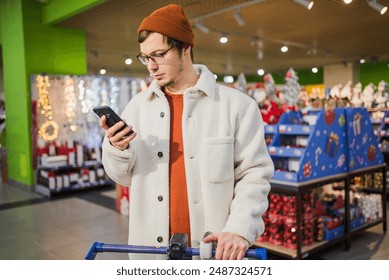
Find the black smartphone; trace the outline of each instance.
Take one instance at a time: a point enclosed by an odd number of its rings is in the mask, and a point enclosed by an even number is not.
[[[93,108],[93,111],[101,118],[104,114],[106,117],[106,122],[109,127],[115,126],[114,125],[118,122],[122,121],[124,122],[124,126],[115,133],[117,133],[121,131],[127,127],[127,125],[113,110],[113,109],[108,106],[100,106]],[[130,132],[125,135],[126,138],[135,132],[132,129]]]

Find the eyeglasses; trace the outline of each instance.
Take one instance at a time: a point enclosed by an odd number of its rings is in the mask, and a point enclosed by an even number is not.
[[[157,64],[162,64],[164,61],[164,56],[174,47],[172,46],[165,51],[160,53],[156,53],[151,55],[145,55],[141,54],[141,53],[137,55],[137,57],[141,62],[143,64],[147,66],[150,60],[150,59]]]

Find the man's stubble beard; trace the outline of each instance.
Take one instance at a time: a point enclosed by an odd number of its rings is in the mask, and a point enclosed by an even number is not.
[[[171,80],[160,86],[165,88],[166,88],[166,87],[175,85],[176,84],[175,80],[179,74],[183,72],[184,68],[182,61],[182,59],[180,59],[179,67],[177,76],[175,77]]]

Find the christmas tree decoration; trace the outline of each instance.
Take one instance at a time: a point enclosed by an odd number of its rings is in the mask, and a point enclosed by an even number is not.
[[[282,91],[282,95],[283,99],[289,107],[294,108],[295,108],[300,97],[300,86],[298,82],[298,77],[296,72],[291,68],[287,71],[285,79],[285,84],[283,87]]]
[[[377,87],[377,91],[374,95],[374,101],[372,105],[375,108],[388,108],[389,102],[388,83],[382,80],[381,80],[378,85]]]

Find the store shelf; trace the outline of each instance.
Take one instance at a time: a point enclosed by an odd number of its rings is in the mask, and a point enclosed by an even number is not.
[[[269,252],[289,258],[296,259],[297,257],[297,253],[295,249],[290,249],[276,245],[271,244],[268,242],[256,242],[255,241],[254,246],[259,247],[266,248]],[[326,241],[316,242],[314,244],[307,246],[302,246],[302,257],[304,258],[314,251],[318,250],[324,246],[328,246],[329,243],[333,244],[337,242],[342,241],[342,237],[334,242],[330,241]]]
[[[111,180],[99,180],[99,181],[92,183],[94,182],[87,182],[83,184],[73,184],[70,186],[66,188],[62,188],[61,190],[52,190],[46,185],[45,185],[38,183],[36,184],[35,189],[36,192],[48,197],[52,198],[62,196],[67,194],[71,194],[84,191],[90,190],[94,190],[99,188],[112,187],[114,186],[114,182]]]
[[[295,226],[296,241],[295,248],[291,249],[283,246],[283,242],[290,245],[287,241],[271,242],[271,230],[283,236],[282,228],[279,232],[273,225],[278,224],[277,219],[273,221],[274,224],[267,225],[268,231],[267,237],[270,241],[266,239],[261,241],[257,240],[255,246],[266,248],[270,253],[293,259],[300,259],[305,258],[309,255],[329,247],[336,243],[345,242],[346,248],[351,248],[351,237],[355,234],[366,230],[377,225],[382,224],[384,234],[387,229],[386,224],[387,220],[385,199],[386,195],[386,188],[377,188],[371,187],[365,188],[355,188],[351,183],[351,179],[358,175],[381,174],[380,180],[382,185],[386,180],[386,164],[376,165],[337,175],[328,176],[304,182],[284,182],[277,180],[271,180],[271,194],[280,194],[294,197],[295,210],[286,209],[287,213],[294,210],[296,214],[294,228]],[[326,185],[336,183],[336,189],[343,192],[344,202],[343,211],[338,211],[338,215],[344,220],[342,226],[333,230],[342,229],[342,233],[330,240],[325,240],[313,241],[312,245],[303,245],[303,241],[306,237],[304,232],[307,222],[305,217],[307,209],[305,205],[304,197],[311,192]],[[360,216],[351,220],[351,209],[355,214],[356,206],[352,205],[350,195],[355,192],[360,192],[369,195],[378,195],[380,202],[380,208],[382,212],[382,217],[366,222],[364,213]],[[288,217],[283,217],[281,213],[278,219],[282,221],[284,228],[285,222]],[[315,223],[317,216],[314,216],[310,222]],[[289,200],[284,197],[281,199],[284,203]],[[269,214],[270,220],[276,214]],[[285,213],[285,209],[281,210],[285,205],[278,208]],[[275,202],[270,199],[270,204]],[[279,243],[282,245],[276,245],[273,243]]]
[[[275,167],[275,173],[271,180],[277,180],[287,182],[301,182],[308,181],[336,174],[347,172],[346,156],[347,158],[346,136],[346,114],[344,109],[337,109],[328,111],[322,110],[303,116],[301,112],[289,112],[282,115],[278,124],[278,133],[274,135],[271,145],[268,148],[269,153],[273,160]]]
[[[63,195],[97,188],[110,186],[114,187],[114,182],[108,178],[101,163],[96,161],[84,161],[81,166],[67,164],[59,166],[38,166],[36,172],[36,178],[35,191],[38,193],[51,198],[51,197]]]

